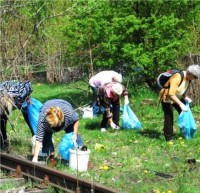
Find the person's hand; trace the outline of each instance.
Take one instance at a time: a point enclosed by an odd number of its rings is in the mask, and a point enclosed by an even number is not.
[[[186,102],[191,103],[192,101],[192,99],[188,97],[185,97],[185,101],[188,101]]]
[[[72,139],[75,143],[77,140],[77,135],[75,133],[72,137]]]
[[[34,157],[33,156],[32,162],[37,163],[38,163],[38,158]]]
[[[119,130],[119,126],[118,126],[113,122],[111,122],[110,125],[112,129]]]
[[[185,112],[189,110],[188,109],[186,105],[182,103],[180,105],[181,110]]]
[[[117,126],[116,125],[115,130],[119,130],[120,128],[121,127]]]
[[[125,97],[124,102],[125,105],[128,105],[129,104],[129,100],[128,97]]]

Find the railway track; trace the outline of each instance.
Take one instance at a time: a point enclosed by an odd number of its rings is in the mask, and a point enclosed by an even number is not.
[[[80,179],[76,176],[59,171],[55,169],[50,168],[44,165],[34,163],[26,159],[24,159],[20,157],[4,153],[0,153],[0,167],[3,171],[4,170],[14,171],[20,175],[24,176],[33,180],[39,181],[44,184],[44,185],[53,187],[58,190],[69,193],[117,193],[117,191],[99,184],[90,182],[86,180]]]

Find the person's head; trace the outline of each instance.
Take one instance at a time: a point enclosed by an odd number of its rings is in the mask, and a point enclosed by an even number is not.
[[[112,78],[113,82],[117,82],[121,83],[122,81],[122,75],[121,74],[117,74]]]
[[[116,96],[120,96],[122,94],[123,90],[123,86],[119,83],[115,83],[114,85],[113,83],[112,89],[112,93]]]
[[[187,75],[189,78],[190,79],[200,79],[200,66],[198,65],[190,65],[187,69]]]
[[[46,119],[49,124],[51,128],[59,127],[64,121],[64,115],[62,110],[60,109],[62,108],[56,107],[53,107],[49,108],[46,112]]]

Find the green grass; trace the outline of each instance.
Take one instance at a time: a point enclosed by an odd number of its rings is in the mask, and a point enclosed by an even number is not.
[[[79,177],[86,179],[92,182],[100,183],[116,190],[121,193],[146,193],[151,192],[164,193],[200,193],[200,181],[199,162],[193,167],[187,163],[187,159],[193,158],[200,161],[200,136],[199,131],[192,140],[186,140],[182,138],[180,131],[177,125],[177,120],[178,114],[174,112],[175,116],[174,128],[175,134],[175,140],[174,144],[166,144],[162,131],[163,123],[163,114],[160,105],[158,108],[158,98],[157,94],[150,91],[146,88],[140,88],[137,93],[133,93],[129,88],[130,101],[130,105],[142,124],[142,130],[122,130],[114,132],[110,129],[105,133],[100,132],[99,127],[101,120],[101,116],[93,119],[86,119],[80,118],[80,125],[79,132],[85,144],[91,150],[90,159],[91,167],[87,172],[79,173]],[[33,96],[43,102],[49,99],[56,98],[62,98],[67,100],[73,105],[75,109],[91,102],[92,94],[89,90],[86,82],[77,82],[70,84],[34,84],[33,89]],[[8,124],[8,131],[11,144],[11,153],[16,154],[21,154],[25,156],[30,155],[31,151],[31,134],[19,111],[14,111],[10,119],[15,126],[17,135]],[[66,165],[59,163],[58,169],[76,175],[76,171],[73,171]],[[192,110],[199,128],[199,116],[200,107],[193,107]],[[65,132],[59,132],[54,135],[56,148]],[[172,178],[166,178],[156,175],[156,171],[174,176]],[[101,144],[106,148],[99,150],[95,150],[95,144]],[[108,166],[108,169],[102,169],[104,166]]]

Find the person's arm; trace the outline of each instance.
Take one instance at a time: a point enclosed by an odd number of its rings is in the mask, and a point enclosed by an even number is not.
[[[36,163],[38,162],[38,157],[42,142],[36,140],[34,148],[34,153],[32,161]]]
[[[74,124],[74,134],[75,140],[74,138],[75,142],[77,140],[78,132],[79,124],[79,120],[77,120]]]
[[[126,105],[130,104],[129,103],[128,91],[123,85],[123,89],[124,103]]]
[[[175,96],[177,95],[174,95],[170,96],[170,99],[178,105],[180,106],[182,103],[178,98],[178,97]]]
[[[180,100],[176,95],[176,92],[178,88],[181,81],[181,77],[180,74],[177,74],[177,76],[171,77],[170,80],[170,86],[169,91],[167,96],[180,107],[183,111],[187,111],[188,110],[187,108]]]
[[[39,117],[37,128],[36,139],[33,152],[33,157],[32,161],[37,163],[38,161],[38,157],[39,153],[42,143],[45,133],[45,127],[43,122],[43,120],[44,122],[43,117]]]

